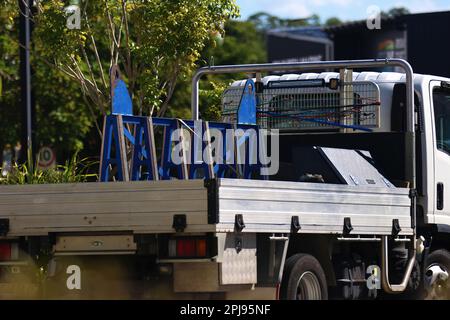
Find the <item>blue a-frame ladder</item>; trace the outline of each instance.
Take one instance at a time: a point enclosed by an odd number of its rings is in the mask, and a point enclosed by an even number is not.
[[[201,140],[201,153],[209,158],[196,163],[195,152],[192,145],[189,151],[181,149],[183,162],[176,165],[172,160],[172,135],[175,130],[183,128],[188,129],[178,131],[183,135],[180,139],[191,139],[194,131],[194,121],[163,118],[155,118],[140,116],[116,115],[107,115],[104,120],[103,137],[100,160],[100,181],[105,182],[110,180],[110,171],[115,170],[115,178],[119,181],[154,180],[185,179],[225,177],[251,179],[254,173],[262,167],[256,154],[257,163],[251,163],[252,152],[259,152],[250,148],[250,136],[239,137],[227,137],[227,129],[242,129],[245,133],[249,129],[255,129],[257,149],[265,146],[260,139],[257,126],[251,125],[236,125],[224,123],[201,121],[202,131],[206,137],[206,141]],[[223,137],[222,146],[222,154],[229,157],[233,158],[232,164],[228,163],[224,158],[221,164],[212,163],[213,154],[208,141],[212,141],[209,134],[212,129],[218,130]],[[163,127],[163,139],[159,162],[157,156],[154,131],[156,127]],[[237,159],[237,149],[241,146],[245,148],[245,159]],[[131,145],[131,153],[130,162],[127,161],[127,144]],[[228,148],[230,143],[234,144],[234,154],[230,155]],[[129,131],[129,126],[134,126],[134,130]],[[234,141],[226,141],[230,138]]]
[[[104,182],[109,180],[109,168],[117,167],[117,173],[119,181],[129,181],[129,177],[127,165],[127,159],[124,135],[124,130],[123,126],[122,115],[117,115],[113,116],[105,116],[103,128],[103,138],[101,147],[100,170],[100,181]]]
[[[156,160],[156,151],[153,127],[152,118],[114,114],[105,116],[103,131],[103,137],[100,160],[100,181],[105,182],[109,180],[109,174],[111,169],[115,168],[117,172],[116,175],[118,181],[141,180],[141,168],[146,167],[145,175],[147,180],[159,180],[158,168]],[[126,138],[132,146],[131,160],[128,164],[127,157]],[[133,135],[126,127],[126,125],[134,125]]]
[[[111,71],[112,105],[112,114],[104,116],[103,136],[100,159],[100,181],[104,182],[109,181],[112,176],[118,181],[155,180],[165,180],[174,178],[172,172],[176,172],[175,179],[193,179],[203,176],[204,178],[229,177],[250,179],[255,171],[262,167],[258,160],[256,164],[250,162],[250,152],[249,137],[232,137],[235,151],[244,143],[246,148],[246,157],[242,165],[237,165],[237,160],[236,152],[233,156],[234,164],[221,163],[212,165],[212,161],[196,163],[192,149],[188,152],[182,149],[183,160],[181,164],[174,164],[171,158],[172,146],[172,135],[175,130],[185,128],[194,133],[195,122],[191,120],[186,120],[137,116],[132,115],[132,104],[125,84],[121,78],[117,67],[113,67]],[[261,143],[256,124],[256,104],[253,81],[248,80],[244,87],[239,109],[240,124],[235,124],[201,121],[202,131],[206,133],[206,141],[201,140],[201,151],[206,150],[207,158],[212,159],[210,129],[218,129],[223,138],[223,154],[227,156],[227,129],[255,129],[258,149],[263,147],[265,143]],[[154,128],[158,126],[163,127],[163,142],[159,167],[157,158]],[[127,144],[132,145],[130,163],[128,163],[127,150]],[[183,139],[188,139],[184,130],[180,130]],[[191,157],[190,161],[186,158],[189,153]],[[189,133],[189,139],[193,135]],[[128,130],[133,126],[133,130]],[[203,174],[198,173],[203,170]]]

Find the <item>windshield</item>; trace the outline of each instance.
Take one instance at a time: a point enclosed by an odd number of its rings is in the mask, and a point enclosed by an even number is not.
[[[433,94],[434,114],[435,118],[436,136],[437,148],[450,154],[450,90],[436,89]]]

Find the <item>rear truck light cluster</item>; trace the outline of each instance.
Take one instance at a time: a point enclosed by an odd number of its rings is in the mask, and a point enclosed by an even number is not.
[[[210,258],[216,255],[217,249],[217,238],[209,236],[189,236],[185,237],[167,237],[160,239],[160,258],[172,258],[170,259],[179,258],[195,259],[202,258]]]
[[[168,252],[169,257],[207,257],[206,243],[206,239],[202,239],[200,238],[196,239],[184,238],[180,238],[178,239],[173,239],[169,240],[168,244],[169,248]]]
[[[18,251],[19,253],[18,247],[18,243],[12,242],[0,242],[0,262],[10,261],[14,260],[18,260]]]

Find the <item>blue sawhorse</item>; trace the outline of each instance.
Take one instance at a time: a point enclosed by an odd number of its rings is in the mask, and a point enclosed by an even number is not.
[[[159,180],[158,168],[156,160],[156,150],[152,119],[153,118],[124,115],[109,115],[104,118],[103,137],[100,159],[100,181],[105,182],[110,180],[110,172],[116,171],[115,178],[120,181],[139,180],[144,176],[146,180]],[[129,164],[127,160],[127,152],[126,141],[132,146],[131,159]],[[126,126],[135,126],[132,134]]]
[[[255,170],[262,168],[256,153],[264,145],[260,140],[256,123],[256,107],[255,84],[251,79],[247,80],[243,90],[238,112],[238,124],[223,123],[162,118],[155,118],[133,115],[132,102],[125,83],[121,78],[118,66],[114,65],[110,71],[112,106],[112,114],[104,117],[103,136],[100,159],[100,181],[105,182],[111,179],[122,181],[184,179],[227,177],[251,179]],[[211,147],[211,130],[218,130],[222,140],[222,155],[227,156],[216,163],[213,163],[214,156]],[[163,140],[159,166],[157,157],[154,128],[163,127]],[[241,137],[227,135],[229,129],[241,129],[256,134],[256,151],[251,145],[255,140],[245,134]],[[174,163],[172,158],[173,142],[180,142],[181,163]],[[240,159],[240,153],[235,149],[244,147],[244,159]],[[186,140],[194,141],[194,149],[191,144],[186,148]],[[178,141],[173,141],[175,131],[179,133]],[[199,122],[201,126],[201,137],[197,137]],[[206,154],[206,159],[197,159],[200,151],[202,156]],[[227,149],[231,144],[233,148],[233,155]]]
[[[259,150],[263,145],[260,139],[257,126],[251,125],[236,125],[225,123],[198,121],[197,125],[201,124],[201,142],[200,151],[202,155],[206,155],[207,159],[196,159],[194,147],[185,150],[182,140],[187,139],[191,142],[195,140],[195,121],[187,120],[124,115],[107,115],[104,120],[103,137],[100,161],[100,181],[105,182],[114,176],[115,180],[122,181],[184,179],[224,177],[250,179],[255,172],[262,167],[257,156],[251,153]],[[222,138],[222,152],[227,158],[220,159],[219,163],[213,163],[210,132],[216,129]],[[229,136],[227,129],[241,129],[244,133],[253,128],[252,133],[256,135],[256,150],[251,147],[251,138],[248,134],[241,137]],[[155,130],[158,126],[163,129],[163,138],[159,166],[157,156],[155,138]],[[174,140],[181,144],[182,163],[174,163],[172,157]],[[245,159],[239,159],[237,148],[245,148]],[[234,155],[227,149],[232,143],[234,147]],[[179,130],[181,137],[174,136],[174,130]],[[127,152],[127,144],[132,147]],[[129,164],[126,158],[131,158]],[[131,157],[126,155],[131,152]],[[257,161],[252,161],[253,157]]]

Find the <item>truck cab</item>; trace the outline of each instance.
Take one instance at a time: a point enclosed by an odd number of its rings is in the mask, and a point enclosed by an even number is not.
[[[417,237],[423,237],[425,249],[418,257],[421,267],[420,273],[426,286],[436,279],[431,270],[438,273],[442,279],[448,279],[450,256],[449,252],[450,208],[446,203],[450,198],[450,120],[450,79],[432,75],[413,74],[414,93],[416,146],[417,208]],[[285,160],[285,167],[297,166],[291,152],[297,146],[301,148],[315,146],[356,149],[363,149],[370,152],[376,168],[388,179],[398,187],[408,186],[405,170],[405,161],[404,157],[407,153],[399,150],[408,147],[396,133],[406,132],[406,106],[405,89],[406,74],[398,72],[351,72],[350,77],[354,94],[368,99],[377,96],[373,91],[378,91],[380,104],[372,110],[377,120],[370,124],[371,133],[361,133],[361,131],[317,126],[312,130],[310,125],[299,122],[295,124],[269,122],[260,118],[260,125],[280,129],[281,164]],[[308,90],[301,87],[309,81],[323,80],[325,85],[336,79],[341,79],[342,73],[336,72],[324,72],[320,73],[287,74],[260,78],[264,88],[270,88],[270,83],[277,83],[279,94],[277,98],[297,95]],[[224,95],[223,100],[224,120],[232,120],[230,109],[233,93],[247,80],[235,81]],[[298,181],[299,173],[285,168],[286,172],[280,174],[277,179]],[[309,90],[310,96],[301,98],[331,101],[332,97],[320,97],[322,91],[318,89],[314,91]],[[275,105],[273,111],[286,111],[290,102],[288,98],[285,103]],[[273,100],[277,99],[275,94],[268,99]],[[423,288],[421,283],[415,286]]]

